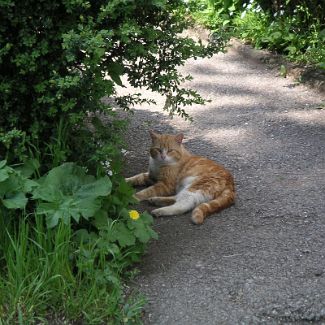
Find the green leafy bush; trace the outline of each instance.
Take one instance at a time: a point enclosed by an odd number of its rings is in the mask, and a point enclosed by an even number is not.
[[[71,146],[74,137],[79,137],[79,132],[88,113],[101,111],[109,112],[108,108],[100,101],[104,96],[115,97],[120,104],[127,103],[129,107],[141,100],[138,95],[117,98],[115,88],[122,85],[121,76],[126,73],[128,81],[132,86],[149,88],[166,95],[172,93],[174,97],[173,110],[186,116],[179,103],[190,104],[194,102],[202,102],[202,98],[195,92],[182,89],[179,85],[183,78],[177,71],[176,67],[191,57],[211,55],[215,48],[211,46],[205,48],[190,39],[178,36],[187,24],[184,18],[185,8],[181,0],[138,1],[106,0],[96,1],[80,0],[42,1],[30,0],[26,1],[0,0],[1,19],[0,24],[0,105],[1,109],[0,126],[0,136],[15,130],[24,134],[24,143],[37,144],[38,149],[43,152],[45,144],[43,140],[57,138],[58,128],[63,118],[69,132],[66,138],[66,146],[68,150],[64,158],[68,160],[75,150]],[[8,155],[8,147],[3,139],[0,155],[5,156],[10,163],[25,156]]]
[[[285,11],[283,7],[279,7],[280,9],[272,15],[270,11],[264,11],[257,1],[245,7],[242,13],[234,19],[234,24],[236,28],[237,35],[254,43],[257,48],[268,48],[285,54],[291,59],[316,64],[322,62],[325,52],[325,43],[322,35],[323,33],[321,24],[319,20],[316,16],[312,17],[310,7],[306,5],[299,5],[293,10],[289,14],[289,10]]]
[[[224,26],[228,28],[228,32],[235,36],[250,42],[257,48],[267,48],[287,55],[291,60],[310,63],[322,67],[324,63],[325,51],[324,25],[325,11],[321,1],[317,0],[310,1],[298,0],[269,1],[261,0],[231,0],[227,1],[213,0],[200,0],[200,8],[194,8],[194,16],[212,29],[219,28],[219,26]]]

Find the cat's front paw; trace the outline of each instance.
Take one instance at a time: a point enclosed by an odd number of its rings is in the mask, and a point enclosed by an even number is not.
[[[137,200],[136,201],[136,203],[139,203],[141,201],[137,196],[135,193],[133,196],[133,199]]]
[[[127,177],[129,178],[125,178],[126,183],[133,185],[132,184],[132,177]]]
[[[164,213],[163,209],[159,208],[161,209],[155,209],[151,211],[151,214],[155,217],[160,217],[164,215]]]

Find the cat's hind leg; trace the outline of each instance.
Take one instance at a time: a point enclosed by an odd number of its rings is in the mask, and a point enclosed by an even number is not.
[[[211,213],[216,213],[230,206],[234,203],[235,195],[235,193],[233,189],[225,189],[221,194],[209,202],[203,203],[199,205],[193,210],[192,215],[192,222],[195,224],[202,224],[207,216],[213,214]]]
[[[148,199],[147,198],[147,202],[155,206],[163,207],[166,206],[174,204],[176,201],[176,197],[174,196],[170,196],[166,197],[152,197]]]

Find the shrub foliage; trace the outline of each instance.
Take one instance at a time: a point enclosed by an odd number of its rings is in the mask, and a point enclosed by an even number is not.
[[[175,68],[191,57],[204,56],[212,53],[212,47],[204,48],[187,38],[183,38],[178,35],[185,28],[184,7],[182,1],[150,0],[130,1],[114,0],[110,1],[104,0],[95,1],[79,0],[43,1],[29,0],[25,1],[9,0],[0,0],[0,64],[0,105],[2,112],[0,119],[0,131],[2,135],[2,147],[0,153],[4,155],[10,145],[14,146],[17,154],[18,143],[31,141],[39,146],[44,145],[43,140],[57,136],[57,127],[62,119],[77,131],[87,112],[108,110],[100,101],[104,96],[116,98],[121,105],[129,107],[140,100],[139,95],[127,96],[117,99],[115,88],[122,85],[121,76],[125,74],[130,84],[136,87],[145,87],[166,95],[172,93],[174,100],[173,110],[184,114],[179,105],[202,101],[201,97],[193,91],[181,89],[179,85],[182,78]],[[17,157],[7,157],[11,161]]]
[[[252,43],[258,48],[268,48],[287,55],[292,60],[313,64],[325,68],[325,11],[323,1],[319,0],[305,1],[307,0],[275,0],[271,1],[263,0],[202,0],[198,2],[194,1],[193,11],[195,17],[206,24],[213,29],[222,27],[228,29],[229,33]]]

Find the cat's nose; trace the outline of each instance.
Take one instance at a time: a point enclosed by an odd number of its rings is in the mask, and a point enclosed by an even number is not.
[[[162,160],[165,160],[166,159],[166,155],[161,155]]]

